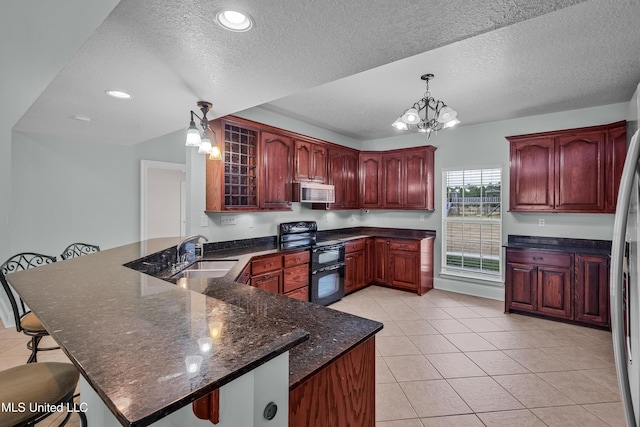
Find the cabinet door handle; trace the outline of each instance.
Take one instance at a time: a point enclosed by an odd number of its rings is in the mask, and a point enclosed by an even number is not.
[[[533,260],[538,261],[540,261],[544,259],[543,257],[535,256],[534,255]]]

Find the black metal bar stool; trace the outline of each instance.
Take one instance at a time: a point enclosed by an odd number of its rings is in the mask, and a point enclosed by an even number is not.
[[[83,243],[72,243],[64,250],[60,256],[62,260],[73,258],[92,253],[99,252],[101,247],[95,245]]]
[[[39,348],[39,344],[43,337],[50,335],[42,324],[39,318],[27,308],[21,298],[16,299],[12,290],[7,281],[5,276],[11,273],[28,269],[56,262],[56,257],[34,253],[20,253],[10,258],[0,266],[0,280],[2,287],[6,293],[13,311],[15,323],[17,331],[23,333],[32,338],[27,344],[27,348],[32,351],[27,363],[37,362],[37,351],[46,351],[59,349],[59,347],[45,347]]]

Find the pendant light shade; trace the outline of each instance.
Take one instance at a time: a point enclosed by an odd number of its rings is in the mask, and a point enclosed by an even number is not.
[[[395,122],[391,125],[397,129],[402,130],[408,130],[408,127],[406,123],[400,117],[395,120]]]
[[[210,153],[212,149],[212,145],[210,140],[209,140],[208,136],[205,135],[202,139],[201,145],[200,146],[198,150],[198,153],[203,154],[208,154]]]
[[[437,121],[444,124],[449,122],[454,119],[457,115],[457,112],[449,107],[448,106],[444,106],[440,111],[439,115],[438,116]]]
[[[187,131],[186,142],[185,146],[191,147],[195,147],[200,146],[201,142],[201,139],[200,132],[195,125],[196,124],[192,121],[191,120],[191,124]]]
[[[222,154],[220,148],[216,145],[212,145],[209,155],[209,159],[212,160],[222,160]]]

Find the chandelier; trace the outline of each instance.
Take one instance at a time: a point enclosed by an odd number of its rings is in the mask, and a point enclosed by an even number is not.
[[[214,131],[209,126],[209,122],[206,116],[208,111],[212,108],[212,104],[210,102],[202,101],[198,101],[197,104],[202,113],[202,117],[198,116],[194,111],[190,111],[191,115],[190,125],[187,131],[186,141],[185,145],[189,147],[199,147],[198,153],[205,154],[209,154],[209,159],[214,160],[222,160],[222,156],[221,151],[216,142],[214,146],[209,138],[207,130],[211,131],[213,134],[214,142],[216,140]],[[200,125],[203,129],[201,137],[200,131],[196,126],[194,119],[194,116],[200,120]]]
[[[395,120],[392,126],[400,130],[408,130],[416,132],[427,133],[429,138],[432,132],[436,132],[442,129],[452,127],[461,122],[456,118],[457,112],[446,105],[443,101],[437,100],[430,95],[429,90],[429,81],[434,78],[434,74],[423,74],[420,79],[426,82],[426,91],[422,99],[413,104],[413,106],[404,111],[402,115]]]

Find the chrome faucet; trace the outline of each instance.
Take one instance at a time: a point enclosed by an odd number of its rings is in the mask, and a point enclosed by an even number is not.
[[[192,235],[184,238],[176,247],[176,262],[175,267],[181,266],[182,264],[186,262],[186,259],[183,259],[183,256],[181,256],[181,248],[187,243],[198,241],[202,238],[206,243],[209,240],[205,236],[201,235]]]

